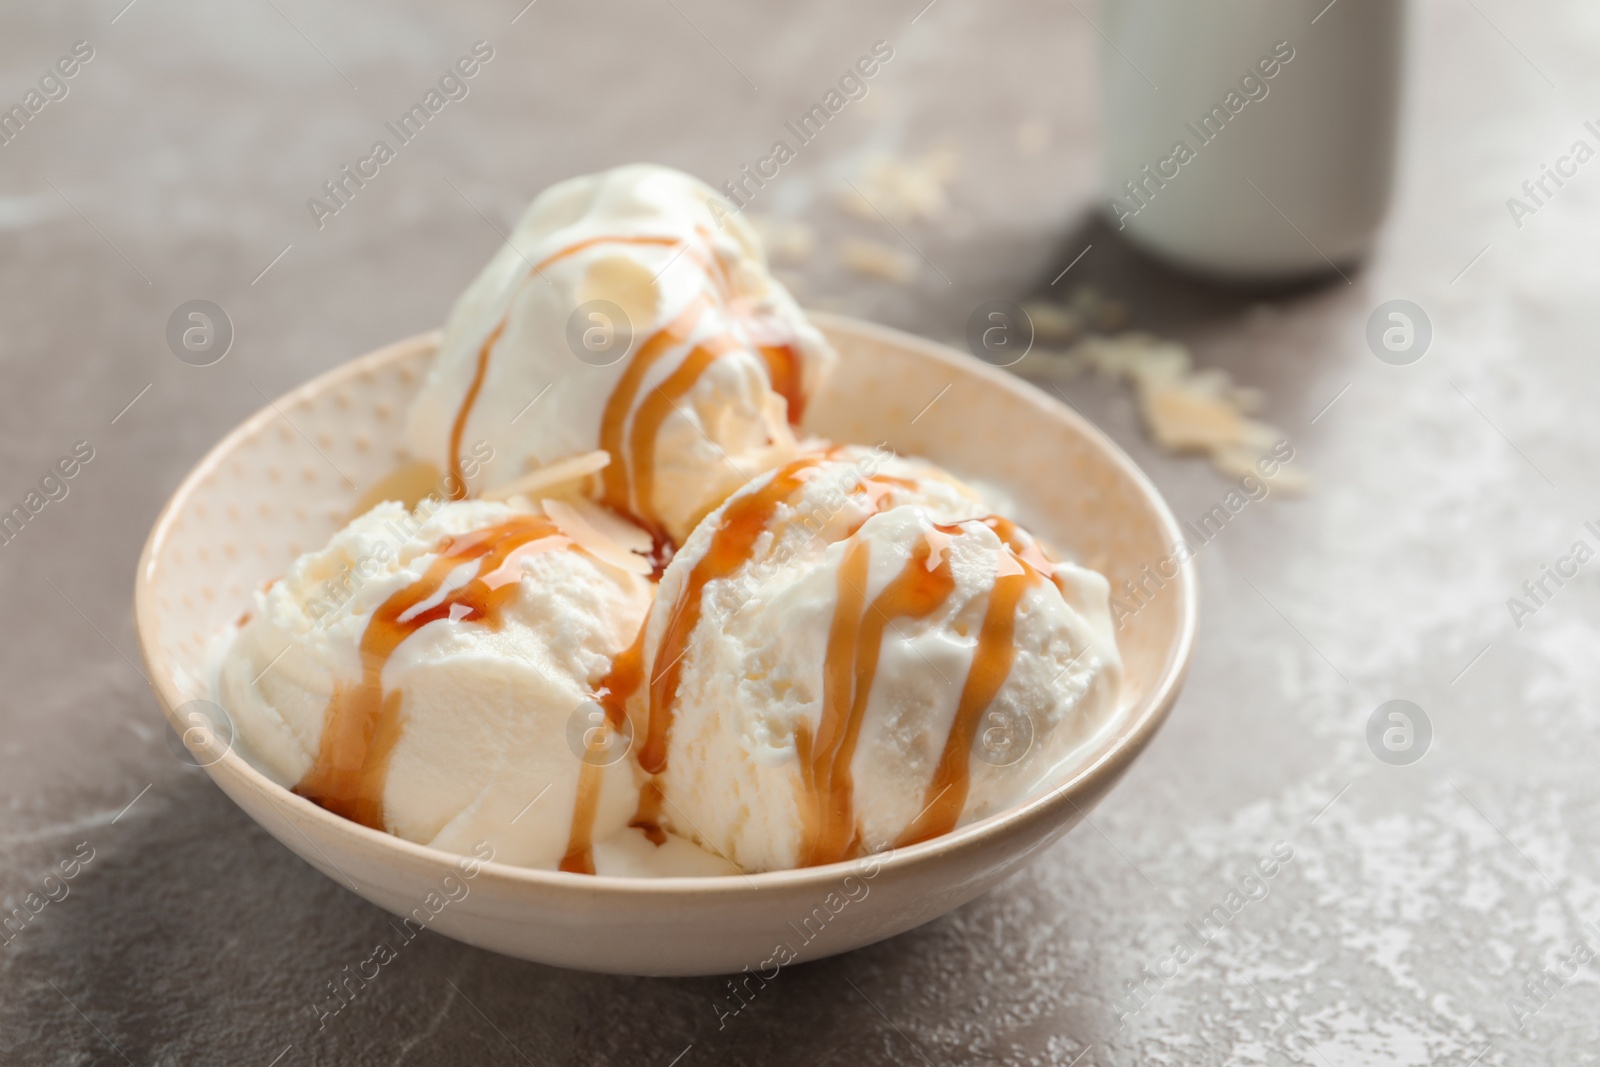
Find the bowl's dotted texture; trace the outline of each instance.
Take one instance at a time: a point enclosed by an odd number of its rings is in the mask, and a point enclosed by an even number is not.
[[[394,415],[405,410],[434,351],[430,339],[391,346],[275,401],[245,423],[208,458],[175,500],[153,547],[147,579],[153,591],[151,665],[178,680],[182,699],[204,697],[205,654],[215,636],[253,605],[254,593],[283,572],[299,554],[322,546],[346,521],[359,492],[393,468],[403,422]],[[393,447],[372,447],[375,440]]]

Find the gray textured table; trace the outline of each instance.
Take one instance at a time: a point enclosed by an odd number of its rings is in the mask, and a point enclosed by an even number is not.
[[[1518,230],[1504,201],[1581,136],[1600,96],[1600,21],[1578,0],[1527,7],[1502,0],[1419,5],[1397,207],[1377,255],[1351,282],[1245,297],[1186,282],[1138,258],[1090,222],[1096,162],[1093,7],[941,0],[864,8],[840,2],[721,9],[705,1],[398,3],[71,1],[0,14],[0,103],[18,101],[78,39],[94,54],[0,154],[0,499],[9,509],[81,440],[94,456],[0,553],[0,894],[8,910],[49,887],[55,898],[0,948],[0,1061],[7,1063],[508,1063],[1571,1064],[1596,1062],[1600,987],[1577,942],[1600,945],[1600,801],[1596,570],[1591,562],[1516,626],[1505,601],[1591,533],[1595,490],[1600,164],[1590,164]],[[844,957],[794,969],[719,1030],[720,980],[625,980],[529,966],[429,935],[321,1032],[310,1005],[383,932],[386,917],[288,854],[171,753],[138,663],[130,614],[131,569],[156,510],[203,449],[270,396],[359,353],[434,325],[529,197],[553,179],[641,157],[721,180],[764,154],[781,129],[879,38],[896,50],[872,88],[761,193],[768,211],[812,219],[823,247],[791,275],[802,300],[952,339],[978,301],[1038,293],[1089,242],[1073,275],[1131,303],[1139,324],[1190,342],[1200,362],[1264,387],[1316,488],[1252,504],[1201,552],[1203,629],[1188,691],[1159,739],[1099,812],[1027,871],[941,922]],[[951,212],[905,232],[932,264],[907,285],[855,279],[837,263],[839,237],[876,231],[837,210],[833,190],[875,151],[916,154],[943,139],[961,153]],[[480,38],[496,53],[456,100],[319,231],[304,203]],[[1207,510],[1229,485],[1202,463],[1152,451],[1125,391],[1074,381],[1067,395],[1145,465],[1183,519]],[[227,359],[202,369],[175,360],[163,338],[173,308],[201,296],[225,306],[238,333]],[[1436,330],[1428,357],[1406,368],[1380,364],[1362,340],[1370,310],[1395,296],[1423,305]],[[1426,759],[1404,768],[1378,762],[1364,739],[1372,710],[1398,696],[1423,706],[1436,734]],[[1189,932],[1281,840],[1294,855],[1208,942]],[[1023,156],[1016,132],[1029,119],[1048,122],[1049,145]]]

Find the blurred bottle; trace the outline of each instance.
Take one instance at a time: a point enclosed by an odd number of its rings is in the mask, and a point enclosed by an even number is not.
[[[1108,217],[1132,242],[1185,268],[1242,280],[1265,280],[1343,268],[1365,255],[1385,214],[1391,193],[1406,18],[1406,0],[1208,0],[1206,0],[1103,0],[1102,84]]]

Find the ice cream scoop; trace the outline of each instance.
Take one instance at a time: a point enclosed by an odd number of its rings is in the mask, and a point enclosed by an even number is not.
[[[425,502],[414,513],[395,502],[380,504],[337,533],[326,548],[306,554],[258,595],[247,619],[220,658],[214,689],[258,766],[302,795],[355,822],[450,851],[468,853],[483,840],[507,863],[555,869],[573,848],[568,832],[573,810],[586,807],[598,844],[579,843],[589,864],[631,871],[648,842],[621,840],[637,803],[636,769],[598,725],[588,694],[635,634],[651,600],[646,561],[605,539],[568,505],[552,504],[549,514],[485,502]],[[684,873],[717,873],[727,866],[680,841],[661,862],[683,860]]]
[[[755,232],[712,189],[687,174],[641,163],[561,182],[535,198],[505,244],[456,303],[443,332],[439,353],[408,415],[407,439],[415,456],[450,474],[457,496],[474,495],[576,454],[603,448],[612,461],[600,475],[597,493],[612,509],[635,517],[661,540],[682,543],[695,523],[740,484],[796,455],[794,427],[837,356],[767,269]],[[462,450],[480,439],[500,458],[475,475],[463,470]]]
[[[668,566],[645,628],[605,681],[602,701],[631,715],[640,767],[649,775],[638,820],[689,836],[750,872],[816,865],[933,837],[1021,800],[1106,721],[1116,707],[1121,667],[1108,608],[1108,584],[1095,572],[1051,559],[1030,533],[987,510],[974,493],[936,468],[853,446],[802,456],[739,490],[701,523]]]

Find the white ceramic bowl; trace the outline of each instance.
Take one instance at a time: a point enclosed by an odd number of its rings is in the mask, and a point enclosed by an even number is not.
[[[269,780],[230,747],[212,742],[206,770],[221,789],[277,839],[320,871],[393,914],[422,916],[430,929],[496,952],[567,967],[645,975],[712,974],[771,968],[857,948],[932,920],[983,893],[1073,826],[1103,797],[1157,730],[1178,694],[1192,650],[1196,613],[1195,572],[1188,564],[1117,633],[1127,672],[1123,702],[1110,727],[1061,785],[1015,808],[924,843],[864,861],[746,876],[649,880],[585,876],[485,863],[464,873],[460,858],[340,819]],[[250,591],[282,572],[300,552],[321,546],[343,522],[359,493],[402,461],[403,414],[436,347],[430,334],[378,350],[309,382],[248,419],[210,452],[177,489],[149,535],[138,569],[135,591],[137,629],[151,678],[168,720],[182,733],[177,708],[207,694],[201,669],[208,640],[248,605]],[[816,315],[843,358],[835,381],[812,403],[806,429],[836,440],[890,445],[1008,490],[1041,535],[1109,577],[1114,588],[1169,554],[1180,535],[1176,522],[1152,485],[1123,453],[1076,414],[1022,382],[966,356],[910,335],[840,317]]]

